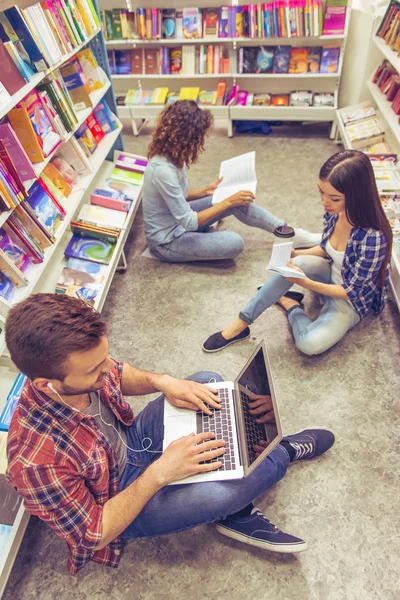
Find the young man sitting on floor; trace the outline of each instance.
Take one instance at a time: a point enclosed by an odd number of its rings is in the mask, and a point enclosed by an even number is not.
[[[222,380],[216,373],[200,372],[185,380],[143,371],[109,357],[105,321],[82,301],[63,295],[37,294],[17,305],[10,311],[6,325],[6,340],[12,359],[20,370],[29,378],[13,416],[8,438],[8,479],[23,497],[26,510],[47,522],[69,546],[69,571],[74,575],[89,559],[115,568],[120,561],[121,539],[161,535],[180,531],[208,522],[218,522],[218,530],[228,536],[251,545],[279,552],[298,552],[306,549],[305,541],[281,531],[266,519],[251,503],[254,498],[274,485],[283,477],[290,462],[318,457],[333,445],[334,437],[330,431],[314,428],[284,437],[282,441],[249,477],[239,480],[168,486],[173,482],[194,474],[218,468],[221,463],[203,464],[207,460],[223,455],[225,441],[213,439],[213,434],[190,435],[174,441],[162,454],[164,397],[175,406],[210,413],[209,407],[218,408],[218,397],[207,384],[211,379]],[[124,397],[158,392],[164,394],[148,404],[136,418]]]

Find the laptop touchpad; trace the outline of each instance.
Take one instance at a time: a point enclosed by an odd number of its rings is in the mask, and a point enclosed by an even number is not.
[[[188,435],[191,433],[196,433],[195,428],[195,419],[193,418],[194,412],[193,415],[189,414],[190,415],[169,416],[167,419],[167,425],[165,429],[165,433],[164,446],[165,447],[175,440]]]

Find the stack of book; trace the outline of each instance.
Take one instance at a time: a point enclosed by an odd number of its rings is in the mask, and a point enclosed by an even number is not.
[[[391,0],[388,6],[384,16],[381,22],[376,35],[384,40],[395,52],[400,53],[400,3],[396,0]]]
[[[384,60],[381,65],[379,65],[374,74],[372,80],[386,97],[388,101],[392,103],[391,106],[396,115],[400,115],[400,76],[393,66],[386,60]]]
[[[385,133],[377,119],[375,109],[369,103],[365,103],[364,105],[349,109],[345,111],[341,111],[341,117],[352,148],[357,149],[362,149],[378,143],[382,143],[384,140]]]
[[[228,49],[221,45],[201,45],[197,47],[191,45],[175,47],[149,48],[144,49],[140,48],[119,50],[107,50],[111,74],[132,74],[136,75],[145,74],[149,75],[170,74],[217,74],[230,72],[230,61]]]
[[[134,11],[119,9],[101,11],[104,34],[107,40],[136,39],[150,40],[165,39],[236,38],[307,37],[323,35],[336,35],[344,33],[347,0],[327,0],[324,18],[323,5],[320,0],[288,0],[282,1],[274,0],[267,3],[250,4],[239,6],[224,6],[213,8],[189,8],[179,9],[139,8]]]
[[[340,52],[340,47],[313,47],[307,48],[284,46],[262,46],[260,47],[241,47],[238,52],[238,69],[239,73],[259,74],[268,73],[283,73],[296,74],[317,73],[326,74],[338,72]]]
[[[57,2],[53,0],[44,0],[22,9],[15,6],[7,9],[0,13],[0,57],[6,61],[6,69],[0,73],[0,81],[11,94],[31,80],[36,71],[44,71],[62,61],[65,56],[88,40],[100,27],[100,20],[91,0],[68,0],[68,2]]]
[[[22,499],[6,479],[5,474],[8,462],[6,449],[9,425],[24,386],[26,382],[26,377],[19,373],[7,397],[6,402],[0,417],[0,555],[5,547],[10,534],[22,501]]]
[[[397,155],[393,154],[385,154],[381,155],[369,156],[372,164],[380,198],[383,208],[391,226],[393,235],[393,247],[398,251],[400,248],[400,177],[399,166],[397,162]]]
[[[65,251],[65,256],[68,261],[60,276],[56,289],[56,293],[64,293],[78,297],[94,303],[105,279],[107,271],[107,266],[110,262],[120,235],[125,225],[127,215],[133,202],[138,199],[142,185],[144,173],[147,165],[147,160],[143,157],[132,154],[123,153],[118,156],[113,170],[108,178],[90,195],[90,203],[83,206],[76,220],[70,224],[73,235]]]

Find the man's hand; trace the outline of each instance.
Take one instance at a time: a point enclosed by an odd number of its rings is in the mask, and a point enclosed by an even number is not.
[[[254,194],[250,191],[243,190],[243,191],[238,192],[231,196],[225,199],[223,202],[226,209],[232,208],[238,206],[247,205],[250,203],[254,202],[255,198]]]
[[[213,195],[214,192],[218,187],[222,181],[224,177],[220,177],[220,178],[209,184],[204,190],[204,196],[208,196]]]
[[[188,380],[183,380],[167,376],[159,390],[163,392],[167,400],[175,407],[188,409],[196,411],[200,410],[210,416],[212,413],[207,405],[220,410],[220,405],[221,401],[217,394],[217,390],[203,384]]]
[[[215,437],[214,433],[201,433],[196,435],[193,433],[172,442],[158,460],[154,461],[150,467],[157,481],[162,487],[168,484],[196,474],[216,470],[223,465],[220,461],[211,463],[201,464],[205,462],[223,455],[226,452],[225,447],[226,442],[222,440],[210,440]]]
[[[249,412],[255,419],[258,424],[263,424],[275,421],[275,416],[273,410],[272,398],[267,395],[261,395],[251,394],[250,399],[251,397],[251,402],[249,402]]]
[[[258,444],[253,445],[253,448],[255,452],[255,457],[258,458],[263,451],[268,447],[269,444],[270,443],[264,440],[260,440]]]
[[[300,279],[295,277],[285,277],[289,282],[294,283],[302,287],[306,287],[302,284],[304,283],[305,279],[301,278]],[[305,275],[304,271],[293,263],[292,261],[287,262],[287,266]]]

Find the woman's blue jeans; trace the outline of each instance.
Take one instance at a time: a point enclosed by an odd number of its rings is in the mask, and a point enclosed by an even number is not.
[[[277,227],[281,226],[286,222],[274,216],[266,210],[255,203],[251,203],[246,206],[239,206],[228,210],[211,220],[194,232],[188,231],[168,243],[151,248],[151,252],[162,261],[174,263],[209,260],[233,259],[244,250],[244,239],[237,233],[230,231],[208,231],[211,225],[223,218],[233,215],[242,222],[252,227],[256,227],[272,233]],[[212,195],[189,203],[193,211],[200,212],[212,206]]]
[[[186,484],[167,486],[160,490],[146,505],[137,517],[122,534],[122,538],[132,538],[154,536],[182,531],[202,524],[219,520],[242,509],[260,494],[272,487],[285,475],[289,462],[289,455],[282,446],[278,445],[271,453],[253,472],[249,477],[237,480]],[[163,436],[164,395],[149,403],[127,430],[127,443],[131,449],[141,449],[144,438],[150,438],[153,442],[149,450],[162,451]],[[124,489],[139,477],[150,463],[158,458],[160,454],[145,452],[136,453],[128,449],[127,463],[121,479],[120,488]],[[211,380],[222,381],[222,376],[212,372],[199,372],[187,378],[202,383],[207,383]],[[149,445],[145,441],[143,446]]]
[[[310,355],[321,354],[336,344],[346,333],[360,322],[360,318],[356,310],[349,301],[323,296],[323,306],[319,316],[315,321],[311,320],[299,306],[289,310],[288,319],[292,329],[297,348],[305,354]],[[239,314],[240,318],[249,324],[253,323],[265,310],[277,302],[293,285],[279,274],[273,274]],[[323,258],[312,256],[299,256],[293,259],[293,263],[300,267],[310,279],[324,283],[332,283],[331,276],[331,264]]]

